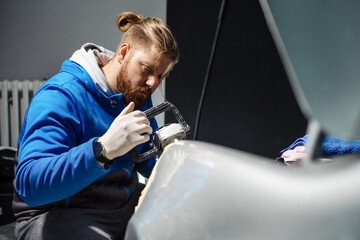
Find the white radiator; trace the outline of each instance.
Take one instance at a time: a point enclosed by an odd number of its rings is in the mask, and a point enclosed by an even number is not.
[[[0,142],[0,146],[17,147],[17,142],[21,127],[24,119],[25,113],[31,99],[35,93],[39,88],[45,81],[37,80],[14,80],[10,81],[8,80],[0,81],[0,111],[1,115],[0,120],[1,126],[0,131],[1,137]]]

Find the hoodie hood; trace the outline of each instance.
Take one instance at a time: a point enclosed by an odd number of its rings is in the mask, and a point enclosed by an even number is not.
[[[84,68],[90,76],[94,82],[96,86],[108,96],[114,95],[115,93],[110,86],[107,81],[104,74],[100,68],[108,63],[114,56],[114,52],[113,52],[93,43],[86,43],[78,50],[74,52],[70,59],[70,60],[75,62]]]

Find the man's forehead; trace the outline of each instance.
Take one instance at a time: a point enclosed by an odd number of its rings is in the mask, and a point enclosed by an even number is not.
[[[134,55],[140,55],[148,57],[148,58],[157,59],[162,55],[161,51],[153,45],[149,45],[149,46],[138,47],[132,50],[134,51]]]
[[[140,62],[148,65],[154,67],[159,68],[163,68],[164,70],[169,68],[169,66],[173,65],[173,61],[165,54],[155,48],[155,49],[150,50],[148,49],[140,49],[133,55],[136,55],[139,59]]]

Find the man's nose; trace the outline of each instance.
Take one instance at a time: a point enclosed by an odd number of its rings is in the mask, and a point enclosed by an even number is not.
[[[154,88],[156,85],[156,81],[157,83],[156,78],[156,77],[152,75],[150,76],[149,76],[146,82],[146,86],[147,84],[150,88]]]

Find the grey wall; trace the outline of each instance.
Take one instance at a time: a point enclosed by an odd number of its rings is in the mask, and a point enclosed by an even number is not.
[[[122,11],[131,11],[140,13],[145,17],[159,17],[166,22],[166,0],[107,0],[103,1],[93,0],[64,0],[60,1],[50,0],[0,0],[0,80],[27,79],[31,80],[48,78],[58,72],[63,61],[71,56],[74,51],[78,49],[86,42],[93,42],[114,51],[122,35],[115,25],[116,16]],[[163,101],[161,96],[157,91],[154,96],[155,104]],[[164,117],[159,117],[160,125]]]

